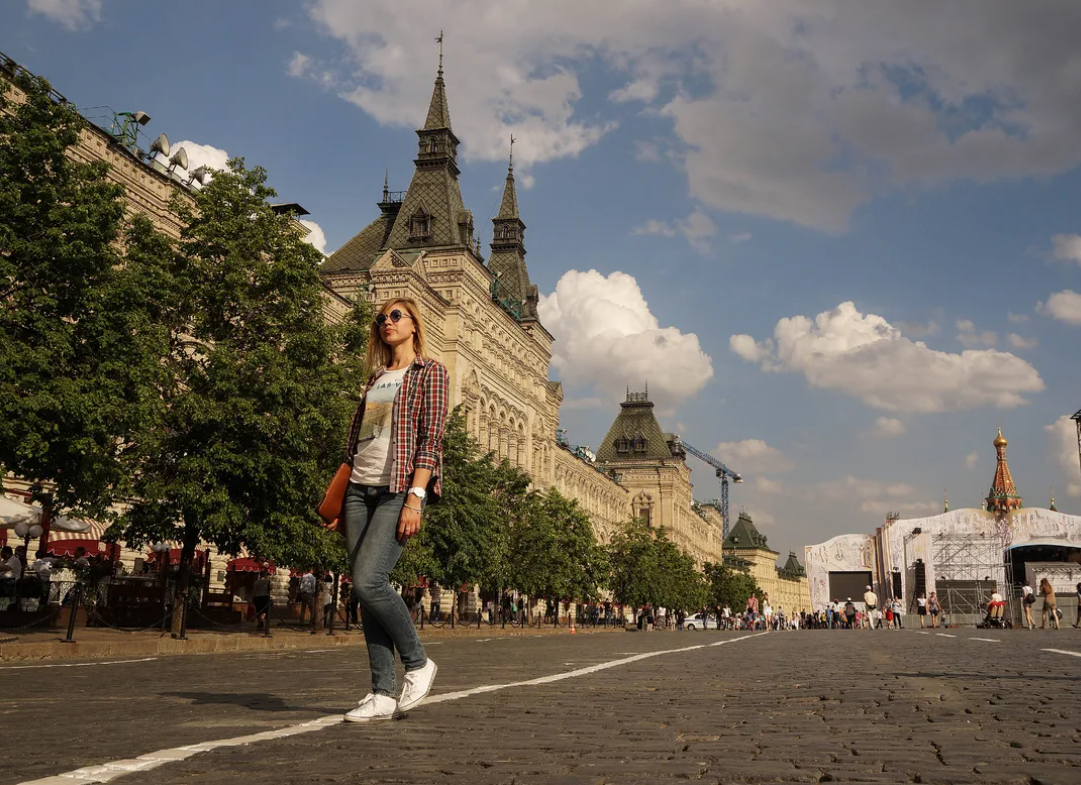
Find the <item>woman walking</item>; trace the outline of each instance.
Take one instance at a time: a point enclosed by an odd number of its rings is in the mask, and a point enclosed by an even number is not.
[[[1022,587],[1022,602],[1025,617],[1024,624],[1030,630],[1035,630],[1035,625],[1032,613],[1032,607],[1036,599],[1034,591],[1031,586],[1029,581],[1026,579]]]
[[[1041,629],[1045,629],[1049,614],[1052,624],[1052,629],[1058,630],[1059,626],[1056,597],[1053,588],[1047,578],[1043,578],[1040,582],[1040,592],[1043,597],[1043,602],[1041,622]]]
[[[941,607],[936,592],[932,592],[928,600],[927,606],[931,617],[931,629],[937,629],[937,621],[941,611]]]
[[[1081,628],[1081,582],[1079,582],[1076,587],[1077,601],[1077,614],[1075,623],[1072,627]]]
[[[371,325],[366,366],[371,373],[350,426],[346,463],[353,467],[342,510],[355,590],[362,612],[361,621],[370,661],[372,689],[357,708],[345,715],[345,721],[364,722],[390,719],[420,702],[429,694],[438,666],[426,656],[403,598],[388,583],[408,539],[420,531],[424,503],[437,500],[441,490],[442,448],[449,386],[447,370],[441,363],[425,356],[424,329],[417,304],[408,298],[386,303]],[[395,649],[405,668],[404,687],[399,697],[395,677]]]
[[[920,626],[921,630],[925,628],[925,622],[927,614],[927,600],[925,592],[920,592],[916,599],[917,605],[917,613],[919,617]]]

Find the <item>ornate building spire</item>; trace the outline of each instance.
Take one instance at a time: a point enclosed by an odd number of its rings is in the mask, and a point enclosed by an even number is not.
[[[1053,494],[1053,489],[1052,487],[1050,497],[1050,505],[1049,507],[1050,511],[1057,511]]]
[[[474,254],[474,226],[472,214],[464,207],[458,176],[457,151],[460,142],[452,131],[442,67],[443,35],[437,39],[440,45],[440,63],[428,112],[423,127],[418,130],[418,155],[414,162],[416,168],[408,190],[403,197],[393,225],[384,246],[399,251],[436,247],[462,249]]]
[[[944,489],[944,513],[948,513],[949,509],[948,492]]]
[[[519,319],[536,319],[536,309],[539,298],[537,287],[530,282],[525,260],[524,234],[526,227],[520,218],[513,167],[513,151],[514,137],[511,135],[511,151],[503,196],[497,217],[493,219],[494,228],[491,246],[492,253],[488,262],[489,268],[496,277],[496,282],[493,287],[493,296],[509,311]]]
[[[1018,493],[1006,459],[1006,448],[1008,443],[999,428],[997,436],[993,443],[997,453],[997,465],[992,485],[986,500],[988,512],[1004,513],[1022,507],[1022,499]]]

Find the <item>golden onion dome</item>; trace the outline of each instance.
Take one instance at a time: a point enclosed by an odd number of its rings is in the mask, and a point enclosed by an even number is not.
[[[993,443],[996,448],[1001,447],[1005,447],[1008,443],[1006,438],[1002,436],[1001,428],[999,428],[997,436]]]

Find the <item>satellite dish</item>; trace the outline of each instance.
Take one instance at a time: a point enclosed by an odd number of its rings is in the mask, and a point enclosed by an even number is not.
[[[168,157],[170,153],[170,143],[165,133],[161,133],[150,146],[150,154],[152,158],[155,153],[160,153],[165,156]]]
[[[190,173],[190,176],[187,184],[190,186],[194,181],[198,181],[200,185],[205,185],[210,173],[209,169],[204,164]]]
[[[188,159],[186,151],[182,146],[169,158],[170,164],[169,171],[172,172],[175,168],[179,167],[186,170],[188,167]]]

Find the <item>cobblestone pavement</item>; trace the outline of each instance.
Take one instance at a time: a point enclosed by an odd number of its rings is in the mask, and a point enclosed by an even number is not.
[[[559,637],[445,640],[428,649],[441,668],[433,700],[398,721],[367,726],[327,721],[308,733],[222,748],[118,777],[117,782],[191,783],[469,783],[618,785],[668,782],[1081,783],[1081,632],[1067,628],[1059,632],[948,630],[940,633],[819,631],[772,633],[755,637],[729,633],[616,633]],[[52,775],[159,751],[158,763],[177,747],[287,728],[343,712],[368,691],[364,649],[175,657],[135,662],[0,667],[0,783],[95,781],[118,773],[59,779]],[[622,663],[557,681],[463,695],[459,692],[575,671],[614,661]],[[674,651],[724,641],[732,643]]]

